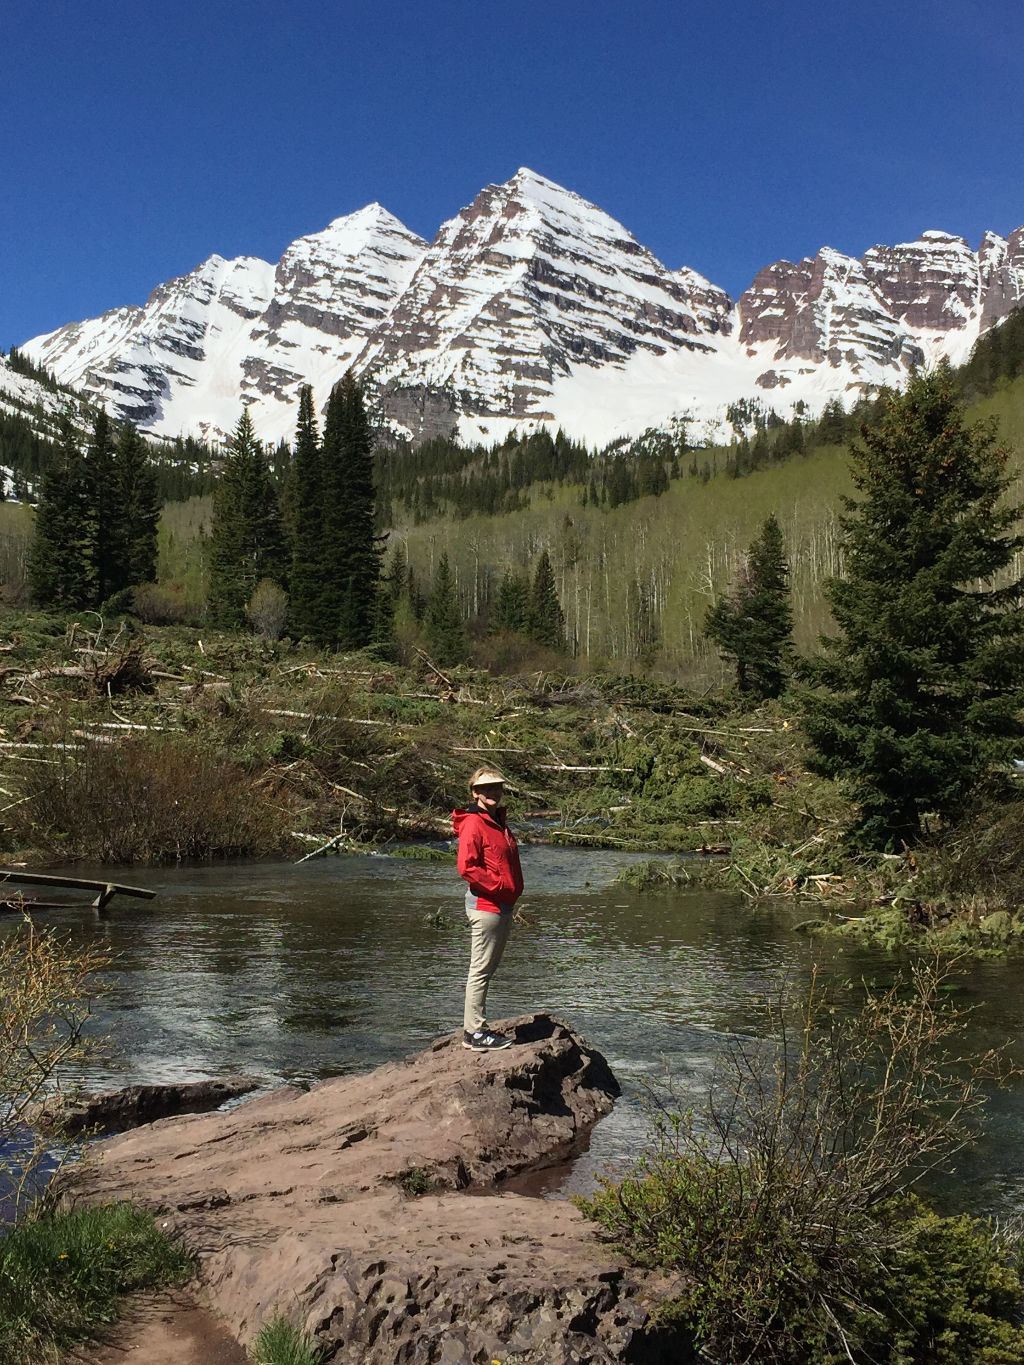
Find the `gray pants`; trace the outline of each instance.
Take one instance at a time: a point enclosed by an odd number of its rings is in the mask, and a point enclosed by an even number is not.
[[[486,1029],[486,1000],[489,983],[500,962],[510,933],[513,916],[511,907],[506,908],[499,914],[475,909],[475,896],[467,891],[466,902],[466,913],[471,933],[471,956],[465,995],[464,1029],[471,1033]]]

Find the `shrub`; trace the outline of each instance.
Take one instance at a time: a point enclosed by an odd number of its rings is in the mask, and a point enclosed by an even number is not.
[[[269,579],[263,579],[255,588],[245,609],[245,614],[254,631],[263,638],[270,640],[278,640],[283,633],[288,615],[288,595],[278,584]]]
[[[131,597],[133,614],[143,623],[153,625],[174,625],[184,623],[190,619],[191,613],[182,586],[175,584],[143,583],[133,588]]]
[[[51,932],[39,930],[28,920],[0,942],[0,1185],[8,1212],[15,1215],[36,1197],[55,1161],[49,1146],[32,1135],[26,1123],[37,1104],[58,1086],[63,1069],[71,1062],[80,1063],[95,1042],[85,1032],[92,1000],[101,988],[96,975],[106,962],[104,950],[94,945],[74,949]]]
[[[964,1360],[1002,1365],[1024,1358],[1024,1332],[1019,1325],[1024,1296],[1016,1248],[982,1220],[941,1218],[913,1197],[914,1184],[964,1146],[983,1103],[982,1085],[1006,1070],[999,1053],[986,1053],[964,1066],[957,1051],[964,1020],[943,998],[944,973],[919,964],[904,982],[879,995],[868,991],[859,1014],[845,1018],[814,977],[794,1028],[784,1000],[770,1008],[778,1043],[774,1049],[738,1042],[726,1053],[704,1116],[678,1108],[670,1091],[655,1104],[655,1137],[651,1149],[621,1184],[606,1183],[593,1198],[578,1201],[634,1263],[671,1272],[677,1288],[662,1312],[708,1361],[731,1365],[750,1360],[775,1365],[836,1365],[842,1361],[916,1365],[957,1365]]]
[[[10,813],[11,828],[24,842],[41,845],[58,857],[83,857],[106,863],[158,862],[172,859],[268,855],[283,846],[288,813],[271,804],[244,768],[190,738],[142,736],[110,744],[87,744],[81,751],[63,750],[58,764],[39,767],[24,782],[24,794],[29,798]]]

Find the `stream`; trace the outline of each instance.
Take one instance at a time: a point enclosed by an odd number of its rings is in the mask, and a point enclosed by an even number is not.
[[[101,935],[113,951],[108,989],[93,1024],[109,1041],[78,1078],[89,1089],[246,1072],[268,1087],[356,1072],[415,1053],[439,1036],[459,1029],[468,949],[461,885],[451,865],[382,857],[324,857],[304,864],[223,864],[115,871],[76,865],[69,875],[111,878],[157,890],[155,901],[114,900],[109,918],[98,922],[88,907],[39,915],[81,941]],[[699,1104],[722,1046],[732,1036],[758,1037],[764,1028],[763,997],[785,979],[800,987],[815,960],[843,980],[886,982],[893,962],[880,953],[792,932],[809,911],[797,903],[754,908],[737,894],[682,892],[641,893],[613,882],[632,855],[531,846],[521,849],[527,892],[520,905],[531,923],[516,926],[489,998],[490,1019],[544,1008],[568,1021],[607,1057],[625,1092],[612,1114],[598,1125],[587,1153],[537,1186],[539,1192],[562,1194],[591,1188],[599,1172],[622,1170],[648,1131],[641,1097],[646,1083],[670,1071],[677,1089]],[[992,1097],[979,1145],[962,1155],[942,1202],[974,1211],[1006,1214],[1024,1207],[1024,1081]],[[957,1000],[975,1008],[969,1041],[980,1048],[1010,1038],[1015,1060],[1024,1064],[1024,997],[1019,960],[974,963],[956,987]]]

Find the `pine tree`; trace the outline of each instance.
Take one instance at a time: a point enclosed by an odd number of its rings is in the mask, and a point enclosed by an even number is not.
[[[373,458],[372,439],[362,391],[350,370],[333,390],[327,406],[322,456],[323,506],[320,618],[327,637],[343,648],[357,648],[368,643],[372,637],[380,569],[380,540],[375,533]]]
[[[829,596],[839,634],[826,640],[810,674],[822,690],[807,699],[807,728],[820,771],[847,777],[861,809],[855,836],[873,847],[913,841],[929,811],[954,822],[970,809],[981,787],[1000,792],[999,768],[1022,735],[1021,708],[1024,703],[1024,616],[1020,604],[1022,582],[1012,571],[1024,538],[1017,531],[1021,508],[1008,504],[1007,450],[998,445],[993,423],[967,425],[950,371],[914,375],[904,395],[888,397],[878,426],[862,428],[862,443],[851,450],[858,501],[847,499],[841,523],[845,552],[845,574],[830,583]]]
[[[464,661],[467,656],[466,633],[447,554],[441,554],[424,618],[427,646],[435,662],[442,665],[450,665]]]
[[[118,439],[116,461],[122,532],[121,553],[115,589],[155,581],[157,574],[157,547],[160,510],[156,473],[144,442],[133,425],[126,421],[121,427]]]
[[[762,523],[759,534],[748,550],[735,588],[707,611],[704,632],[735,665],[737,690],[760,699],[778,696],[784,689],[791,667],[792,643],[792,617],[788,580],[789,574],[781,530],[773,513]]]
[[[292,543],[291,573],[289,582],[291,628],[295,636],[328,642],[332,634],[323,621],[321,613],[324,519],[323,483],[317,421],[311,386],[305,384],[300,391],[300,403],[291,479]]]
[[[58,457],[44,475],[35,516],[34,536],[30,553],[29,575],[33,596],[43,605],[74,611],[95,605],[97,579],[94,558],[96,527],[88,469],[77,438],[68,421],[62,418]]]
[[[554,576],[548,553],[545,548],[538,559],[531,591],[530,600],[528,633],[533,640],[551,649],[565,650],[565,621],[557,594]]]
[[[124,585],[121,577],[127,549],[127,531],[112,429],[105,409],[99,408],[86,454],[86,473],[92,510],[92,541],[90,553],[95,574],[95,606],[100,604]]]
[[[502,578],[498,591],[491,625],[493,630],[524,634],[528,631],[530,620],[530,601],[531,593],[529,580],[526,576],[507,569]]]
[[[256,585],[266,578],[281,585],[285,579],[286,551],[275,489],[271,480],[266,454],[257,440],[249,413],[245,408],[232,437],[214,498],[209,565],[208,609],[213,623],[229,628],[243,625],[245,608]]]

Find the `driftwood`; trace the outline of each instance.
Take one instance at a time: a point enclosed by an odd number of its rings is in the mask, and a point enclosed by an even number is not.
[[[430,671],[432,671],[451,691],[455,691],[456,687],[452,680],[445,674],[440,669],[421,648],[417,648],[416,653],[424,662]]]
[[[535,749],[506,747],[468,746],[452,746],[451,753],[506,753],[527,754],[533,752],[539,752]]]
[[[0,749],[9,750],[34,749],[67,749],[73,751],[80,750],[82,746],[78,745],[69,745],[62,743],[54,743],[35,741],[0,741]]]
[[[295,866],[316,857],[325,854],[343,842],[352,842],[347,835],[339,834],[334,836],[297,860]],[[315,839],[320,836],[310,836],[293,831],[293,837],[304,839]]]
[[[535,765],[541,770],[563,772],[614,772],[631,773],[636,770],[632,767],[627,767],[611,765],[569,765],[561,763],[558,764],[541,764]]]

